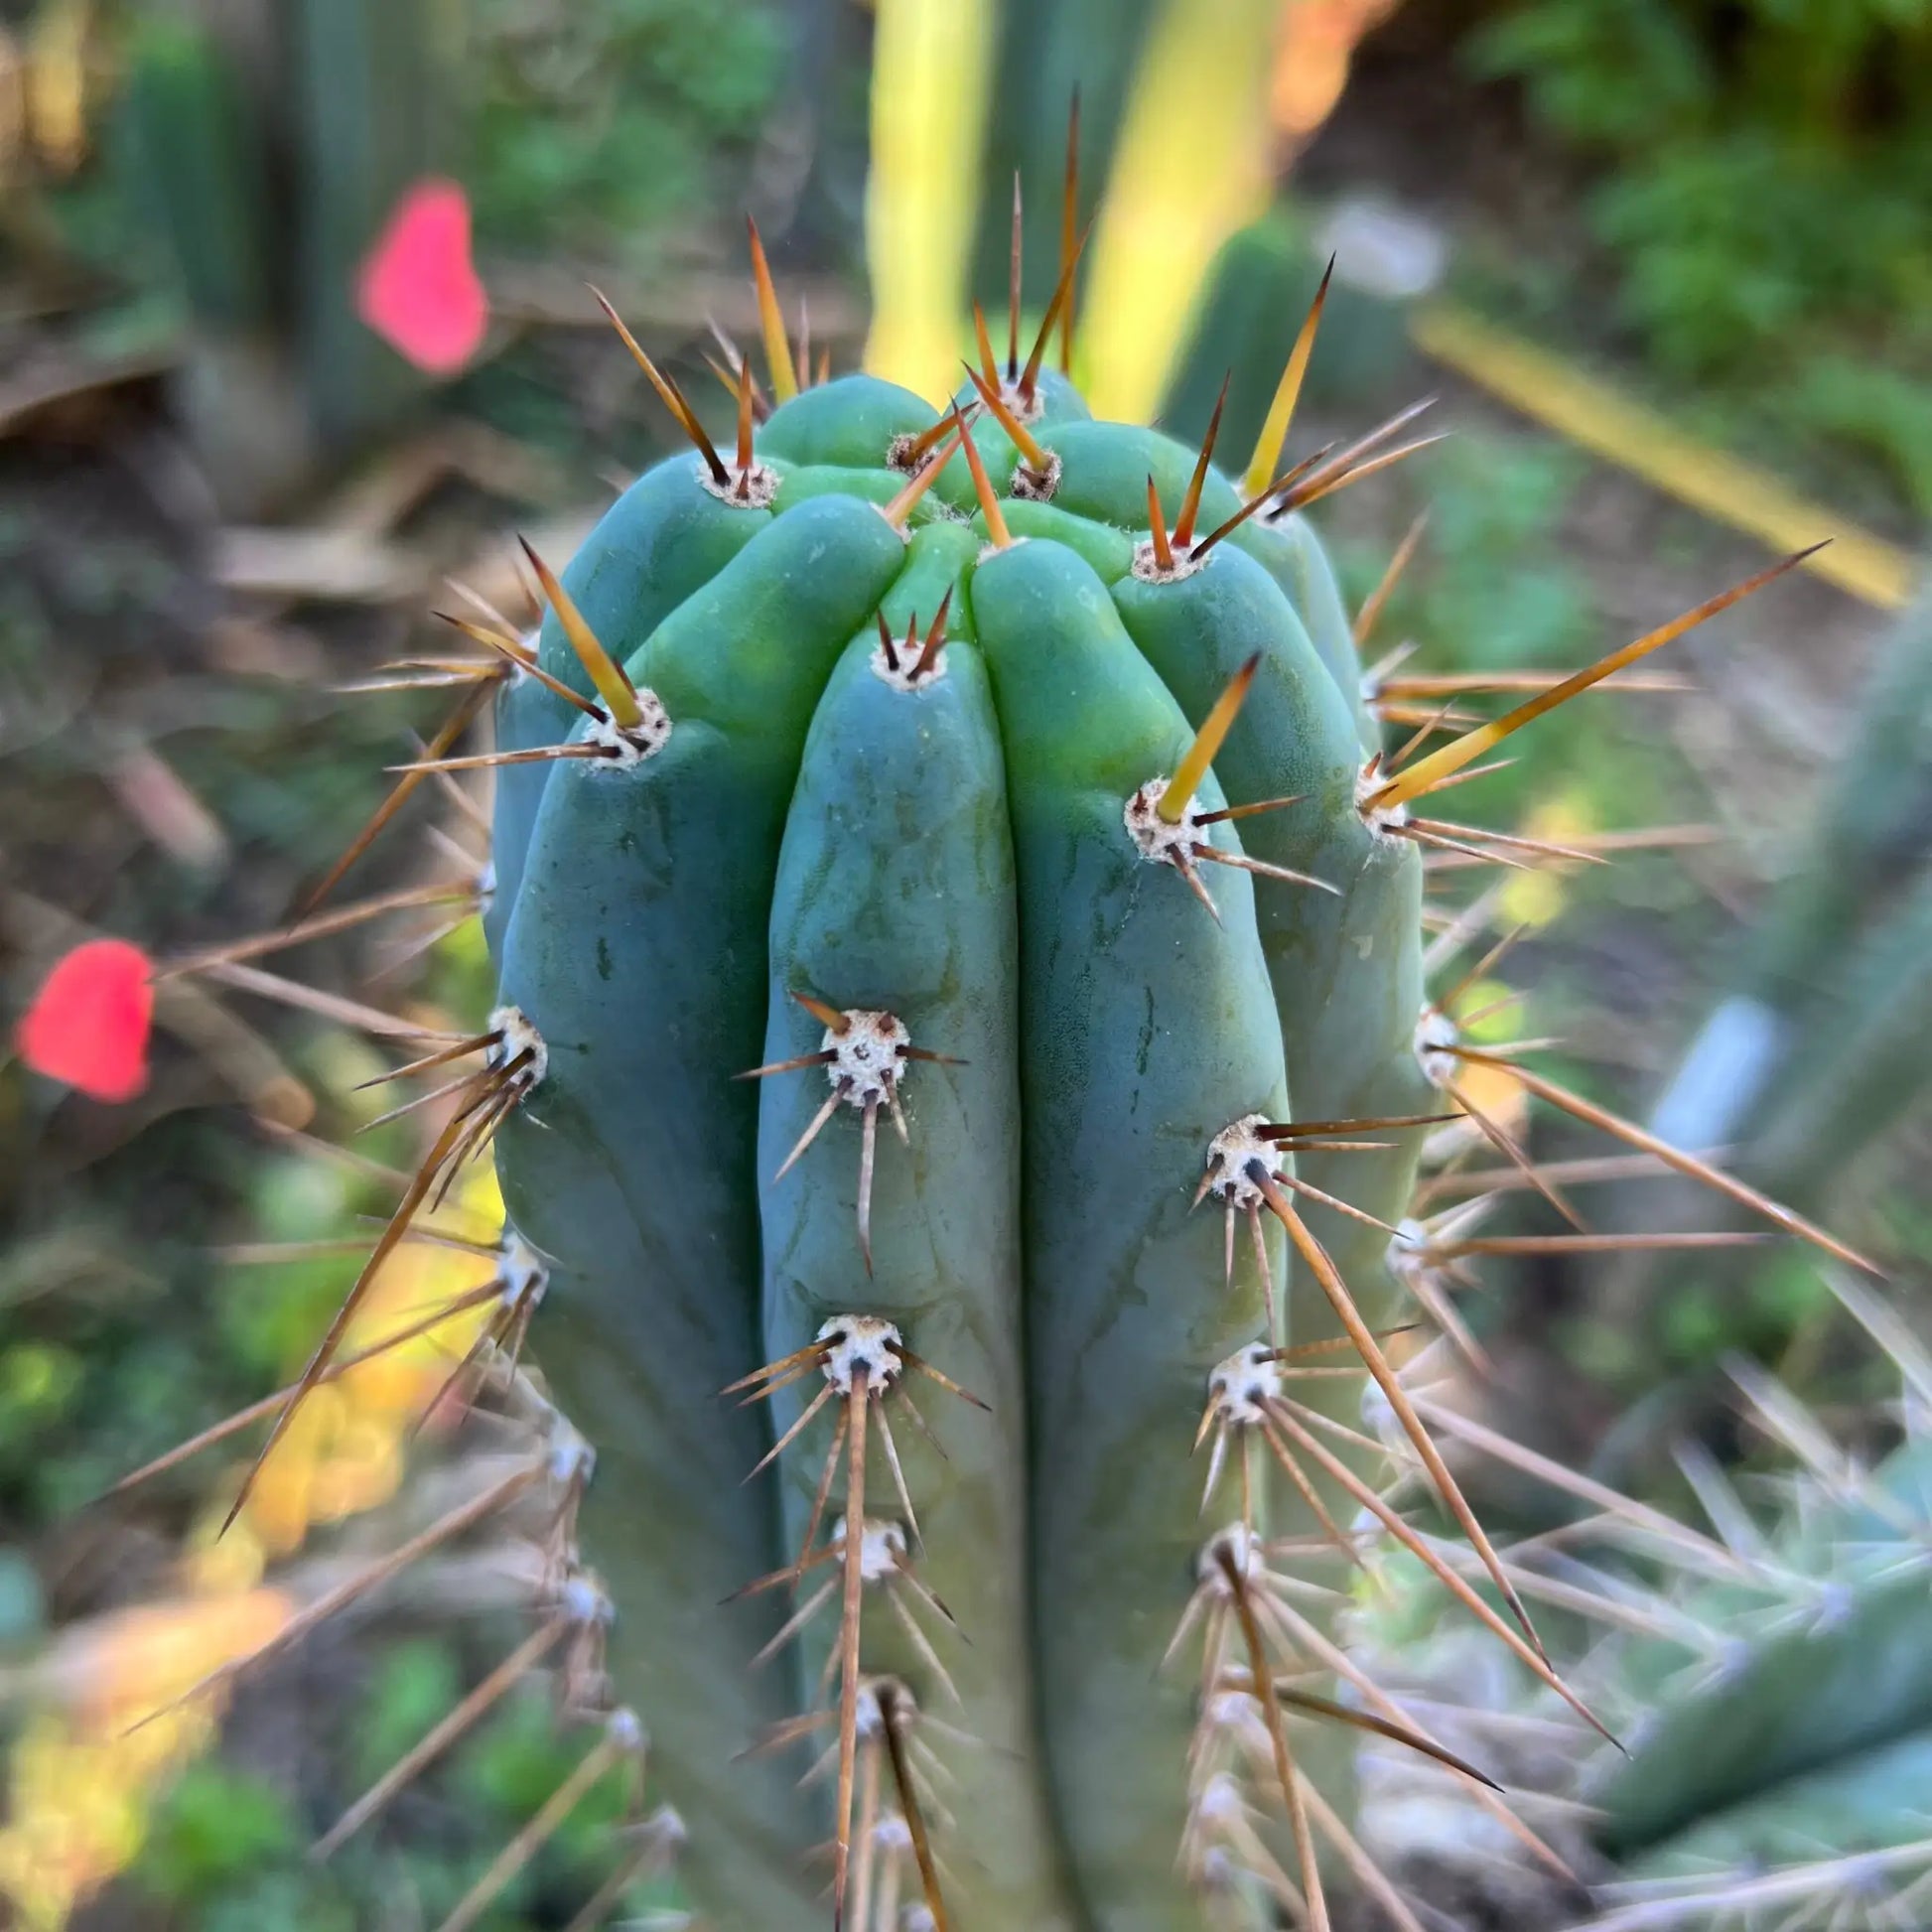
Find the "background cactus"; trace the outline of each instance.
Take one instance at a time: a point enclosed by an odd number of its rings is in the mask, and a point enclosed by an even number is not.
[[[125,160],[132,189],[165,252],[194,325],[193,350],[182,371],[183,408],[210,481],[230,514],[251,515],[292,497],[325,462],[353,452],[375,426],[390,422],[419,380],[355,316],[356,271],[405,188],[434,169],[453,136],[446,96],[457,16],[425,0],[302,0],[292,6],[182,3],[150,11],[132,32],[124,106]]]
[[[1308,217],[1279,207],[1231,235],[1211,266],[1192,333],[1170,378],[1159,417],[1180,434],[1197,434],[1212,413],[1224,375],[1232,369],[1223,419],[1235,442],[1259,433],[1279,378],[1280,316],[1304,312],[1324,277],[1324,242]],[[1326,411],[1357,408],[1368,398],[1421,385],[1427,379],[1409,347],[1407,304],[1350,283],[1348,250],[1338,250],[1324,305],[1323,356],[1311,368],[1307,394],[1311,407]]]
[[[1927,772],[1919,750],[1932,715],[1932,611],[1922,599],[1896,619],[1874,656],[1851,738],[1802,836],[1798,860],[1737,946],[1728,987],[1686,1051],[1652,1118],[1656,1131],[1679,1146],[1731,1148],[1728,1164],[1783,1200],[1809,1208],[1828,1196],[1850,1168],[1911,1112],[1922,1093],[1932,1050],[1923,1019],[1932,990],[1932,876],[1926,868]],[[1749,1256],[1685,1258],[1634,1253],[1603,1273],[1588,1290],[1603,1321],[1627,1332],[1650,1333],[1673,1292],[1690,1284],[1704,1296],[1736,1296]],[[1665,1225],[1685,1211],[1684,1191],[1647,1184],[1625,1190],[1609,1212],[1614,1223],[1630,1230]],[[1630,1374],[1631,1394],[1644,1394],[1653,1364]]]
[[[1615,1862],[1600,1894],[1599,1932],[1654,1932],[1763,1923],[1799,1928],[1916,1923],[1932,1867],[1925,1781],[1932,1671],[1924,1618],[1927,1464],[1923,1430],[1929,1365],[1922,1344],[1881,1295],[1828,1270],[1835,1299],[1897,1372],[1896,1398],[1845,1418],[1815,1411],[1789,1386],[1747,1357],[1728,1360],[1729,1391],[1753,1444],[1773,1452],[1772,1471],[1728,1472],[1692,1438],[1672,1444],[1696,1511],[1681,1519],[1612,1497],[1466,1426],[1457,1432],[1474,1449],[1567,1491],[1587,1512],[1537,1560],[1531,1590],[1583,1617],[1596,1636],[1581,1679],[1620,1725],[1626,1750],[1577,1756],[1557,1780],[1585,1802],[1574,1858]],[[1528,1715],[1522,1685],[1495,1700],[1504,1727]],[[1414,1623],[1392,1640],[1415,1654],[1431,1646]]]
[[[1526,1449],[1473,1419],[1446,1339],[1410,1364],[1408,1379],[1473,1487],[1547,1526],[1504,1559],[1530,1601],[1587,1632],[1573,1679],[1617,1731],[1618,1749],[1579,1733],[1574,1714],[1496,1651],[1473,1655],[1465,1631],[1445,1624],[1442,1582],[1401,1556],[1384,1573],[1389,1588],[1361,1606],[1352,1657],[1402,1697],[1437,1713],[1445,1740],[1483,1759],[1524,1793],[1523,1808],[1550,1840],[1502,1830],[1437,1762],[1372,1746],[1361,1764],[1364,1842],[1456,1922],[1586,1924],[1594,1932],[1714,1932],[1727,1927],[1862,1928],[1916,1923],[1932,1867],[1923,1783],[1932,1665],[1924,1630],[1927,1355],[1885,1297],[1836,1270],[1826,1271],[1836,1301],[1897,1371],[1896,1401],[1823,1413],[1750,1358],[1729,1357],[1727,1387],[1746,1437],[1744,1459],[1726,1467],[1692,1434],[1670,1436],[1684,1507],[1673,1511],[1638,1501]],[[1593,1912],[1575,1893],[1580,1877],[1593,1890]]]
[[[1659,1129],[1691,1144],[1743,1143],[1740,1161],[1775,1189],[1814,1195],[1908,1104],[1924,1078],[1924,1029],[1911,1021],[1924,1004],[1928,773],[1920,751],[1932,713],[1932,609],[1923,599],[1900,617],[1874,659],[1854,735],[1834,772],[1797,864],[1767,905],[1756,930],[1740,948],[1734,990],[1709,1023],[1658,1113]],[[1894,1036],[1886,1046],[1873,1036],[1880,1026]]]
[[[1620,1662],[1632,1693],[1657,1714],[1635,1742],[1631,1757],[1598,1779],[1599,1840],[1633,1881],[1672,1879],[1713,1888],[1712,1907],[1725,1908],[1724,1891],[1780,1868],[1891,1853],[1894,1863],[1873,1863],[1868,1878],[1874,1903],[1904,1892],[1932,1862],[1925,1826],[1926,1724],[1932,1713],[1932,1650],[1924,1640],[1924,1449],[1914,1441],[1865,1471],[1848,1462],[1839,1498],[1811,1481],[1758,1555],[1758,1577],[1676,1593],[1675,1605],[1688,1629],[1723,1640],[1690,1661],[1680,1640],[1630,1645]],[[1836,1888],[1829,1874],[1813,1870],[1809,1885],[1784,1880],[1794,1901],[1814,1889],[1821,1919]],[[1857,1876],[1841,1870],[1847,1891],[1856,1891]]]

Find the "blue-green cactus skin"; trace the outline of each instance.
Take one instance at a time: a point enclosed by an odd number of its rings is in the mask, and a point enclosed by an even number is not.
[[[1226,1269],[1219,1205],[1191,1206],[1210,1139],[1240,1117],[1408,1111],[1420,972],[1417,868],[1359,821],[1354,674],[1334,675],[1280,570],[1230,541],[1177,583],[1135,574],[1150,473],[1177,506],[1196,457],[1156,432],[1093,422],[1062,382],[1045,383],[1035,432],[1060,463],[1050,502],[1008,493],[1019,457],[990,420],[974,426],[1013,541],[994,546],[961,454],[898,530],[880,511],[906,483],[892,446],[936,419],[903,390],[852,377],[781,405],[759,433],[758,455],[779,478],[769,510],[724,501],[687,457],[659,466],[614,507],[563,580],[595,630],[672,721],[663,747],[628,768],[585,759],[540,765],[498,804],[500,992],[545,1037],[548,1075],[498,1139],[511,1219],[556,1265],[539,1351],[559,1403],[604,1458],[585,1507],[586,1557],[612,1584],[614,1676],[651,1731],[653,1775],[689,1829],[677,1884],[708,1925],[790,1931],[823,1924],[828,1793],[783,1752],[733,1763],[762,1729],[811,1705],[836,1639],[837,1603],[757,1672],[749,1663],[793,1607],[782,1589],[720,1602],[798,1557],[826,1464],[834,1411],[818,1413],[758,1481],[745,1478],[821,1388],[815,1371],[750,1406],[717,1392],[805,1346],[838,1314],[882,1316],[988,1412],[916,1384],[931,1438],[899,1421],[895,1439],[918,1529],[907,1559],[959,1624],[918,1616],[961,1707],[874,1588],[861,1626],[863,1668],[897,1674],[924,1712],[980,1740],[950,1749],[939,1852],[951,1924],[968,1932],[1181,1932],[1202,1922],[1180,1846],[1199,1671],[1161,1665],[1227,1500],[1204,1516],[1193,1440],[1213,1365],[1266,1330],[1262,1277],[1245,1239]],[[1303,804],[1209,830],[1214,846],[1328,879],[1336,896],[1202,864],[1212,913],[1174,867],[1144,857],[1123,816],[1139,786],[1172,773],[1229,676],[1260,650],[1251,701],[1195,798],[1198,810],[1299,790]],[[831,1094],[823,1068],[733,1078],[819,1050],[825,1031],[797,994],[842,1011],[893,1013],[926,1053],[901,1069],[906,1142],[879,1118],[868,1268],[857,1235],[860,1111],[839,1105],[782,1178],[778,1172]],[[525,747],[587,729],[527,679],[507,687],[498,728]],[[1408,1178],[1409,1150],[1335,1166],[1323,1185],[1383,1216]],[[943,652],[925,677],[886,676],[876,621],[924,634],[948,597]],[[1303,1298],[1272,1222],[1265,1237],[1288,1340],[1328,1312]],[[1335,1215],[1322,1228],[1370,1295],[1380,1248]],[[889,1463],[868,1459],[867,1515],[904,1517]],[[589,691],[553,619],[543,633],[544,667]],[[1210,473],[1196,530],[1234,513],[1234,487]],[[826,1489],[828,1530],[847,1504],[843,1465]]]
[[[1240,821],[1250,856],[1323,881],[1333,892],[1265,887],[1257,897],[1257,917],[1282,1023],[1291,1091],[1301,1120],[1384,1118],[1422,1113],[1434,1103],[1412,1048],[1423,989],[1419,948],[1390,937],[1419,931],[1422,885],[1420,854],[1412,844],[1371,833],[1350,805],[1361,758],[1352,710],[1276,579],[1244,551],[1217,545],[1194,574],[1171,584],[1125,579],[1113,591],[1127,627],[1192,721],[1199,722],[1251,652],[1261,653],[1255,683],[1216,765],[1234,797],[1249,800],[1295,797],[1297,804]],[[1413,1187],[1420,1133],[1413,1129],[1376,1132],[1389,1151],[1303,1156],[1298,1176],[1387,1222],[1400,1217]],[[1376,1297],[1387,1234],[1312,1202],[1305,1216],[1360,1297]],[[1339,1331],[1325,1301],[1300,1268],[1292,1324],[1299,1340],[1316,1340]]]
[[[791,996],[805,989],[841,1008],[894,1011],[918,1044],[960,1064],[913,1066],[902,1087],[910,1141],[902,1147],[884,1125],[872,1208],[873,1275],[867,1277],[855,1239],[859,1118],[843,1108],[793,1173],[772,1178],[828,1092],[823,1075],[789,1075],[764,1082],[759,1119],[760,1215],[764,1244],[764,1356],[776,1360],[809,1343],[823,1321],[853,1308],[888,1316],[919,1336],[917,1347],[989,1405],[1002,1427],[957,1404],[922,1404],[948,1459],[901,1427],[901,1451],[925,1546],[918,1571],[971,1639],[934,1624],[932,1638],[984,1747],[958,1757],[948,1900],[974,1921],[1070,1928],[1078,1922],[1057,1880],[1058,1854],[1040,1784],[1028,1603],[1008,1583],[1026,1569],[1019,993],[1020,957],[1005,760],[989,683],[962,607],[939,675],[908,692],[875,675],[876,636],[863,632],[846,651],[817,708],[787,825],[772,905],[767,1062],[813,1050],[823,1030]],[[901,636],[908,617],[928,621],[980,547],[969,527],[942,523],[918,534],[884,611]],[[796,1547],[810,1511],[813,1469],[799,1462],[784,1489],[788,1545]],[[915,1677],[921,1661],[888,1626],[867,1658]],[[819,1628],[795,1689],[803,1707],[832,1631]],[[891,1487],[870,1491],[869,1515],[899,1515]],[[784,1427],[802,1405],[787,1391],[774,1421]]]

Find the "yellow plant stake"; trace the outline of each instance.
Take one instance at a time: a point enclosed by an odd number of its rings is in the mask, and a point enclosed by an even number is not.
[[[1271,132],[1266,98],[1279,0],[1168,0],[1146,46],[1129,100],[1094,240],[1077,356],[1089,401],[1098,417],[1142,423],[1154,414],[1201,299],[1208,269],[1227,237],[1262,210],[1269,193]]]
[[[996,31],[993,0],[878,0],[872,89],[872,153],[866,205],[867,251],[872,289],[872,324],[864,359],[867,370],[940,401],[944,396],[931,385],[956,365],[979,200],[979,178]]]
[[[1827,508],[1800,498],[1767,473],[1694,438],[1651,409],[1603,384],[1572,363],[1445,300],[1419,309],[1410,327],[1417,347],[1547,427],[1712,518],[1782,551],[1832,538],[1804,567],[1852,596],[1883,609],[1900,609],[1910,598],[1916,568],[1910,556]]]
[[[27,117],[39,161],[52,176],[67,177],[78,169],[91,146],[88,122],[91,47],[96,9],[92,0],[45,0],[30,29],[26,74]]]

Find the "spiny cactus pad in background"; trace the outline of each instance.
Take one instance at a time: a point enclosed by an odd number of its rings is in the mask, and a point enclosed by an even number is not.
[[[1482,1738],[1545,1757],[1547,1794],[1574,1820],[1573,1858],[1615,1860],[1615,1871],[1598,1890],[1592,1932],[1716,1932],[1761,1926],[1801,1932],[1919,1926],[1931,1891],[1932,1652],[1925,1618],[1932,1474],[1925,1436],[1932,1358],[1902,1317],[1869,1285],[1829,1266],[1823,1276],[1842,1308],[1898,1371],[1897,1397],[1852,1419],[1858,1444],[1839,1440],[1845,1411],[1816,1412],[1765,1368],[1743,1357],[1727,1364],[1740,1419],[1778,1454],[1776,1475],[1734,1480],[1694,1437],[1673,1445],[1697,1516],[1687,1521],[1613,1493],[1419,1397],[1470,1451],[1564,1493],[1580,1509],[1563,1534],[1524,1554],[1523,1589],[1583,1618],[1593,1633],[1578,1680],[1618,1726],[1626,1750],[1593,1749],[1543,1690],[1492,1672],[1485,1707],[1458,1710],[1453,1730],[1466,1749]],[[1388,1761],[1413,1803],[1397,1825],[1474,1871],[1501,1850],[1523,1891],[1534,1871],[1522,1846],[1499,1841],[1433,1764]],[[1387,1674],[1438,1685],[1468,1656],[1461,1631],[1427,1627],[1442,1588],[1418,1572],[1395,1618],[1368,1638]],[[1866,1442],[1891,1445],[1875,1461]]]
[[[402,1069],[447,1078],[455,1108],[268,1442],[326,1376],[375,1269],[472,1157],[493,1144],[511,1221],[479,1362],[537,1431],[539,1449],[411,1547],[541,1497],[547,1645],[573,1630],[592,1656],[566,1679],[607,1727],[575,1775],[449,1923],[467,1926],[595,1775],[639,1762],[654,1801],[630,1867],[674,1852],[679,1907],[716,1932],[843,1924],[1138,1931],[1326,1919],[1321,1873],[1360,1885],[1398,1926],[1416,1921],[1350,1833],[1349,1746],[1357,1728],[1441,1755],[1403,1713],[1325,1695],[1358,1516],[1427,1552],[1370,1479],[1383,1446],[1360,1428],[1364,1376],[1504,1608],[1428,1554],[1473,1615],[1556,1685],[1507,1573],[1457,1492],[1373,1325],[1398,1281],[1423,1294],[1412,1238],[1385,1272],[1426,1125],[1466,1110],[1513,1165],[1533,1173],[1514,1136],[1476,1111],[1465,1069],[1495,1061],[1547,1097],[1845,1255],[1808,1223],[1458,1035],[1451,992],[1425,999],[1421,860],[1430,847],[1519,861],[1549,854],[1416,809],[1514,731],[1754,589],[1780,565],[1443,746],[1386,753],[1331,574],[1300,507],[1391,460],[1400,425],[1277,473],[1315,317],[1299,342],[1243,495],[1198,453],[1145,428],[1094,422],[1062,374],[1041,367],[1075,263],[1023,362],[1017,314],[948,414],[870,376],[804,382],[755,240],[771,401],[740,357],[732,461],[627,334],[623,339],[695,446],[632,484],[559,579],[531,555],[550,609],[537,641],[462,619],[490,652],[459,710],[326,886],[432,771],[496,766],[493,1014]],[[452,755],[492,693],[499,749]],[[541,1387],[515,1366],[540,1299]]]

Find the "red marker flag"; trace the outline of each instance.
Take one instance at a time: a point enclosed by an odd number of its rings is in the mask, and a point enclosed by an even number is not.
[[[143,1089],[148,1079],[148,1048],[154,1000],[151,962],[138,947],[118,939],[86,941],[58,961],[18,1027],[15,1042],[27,1066],[46,1076],[64,1081],[105,1103],[129,1101]]]
[[[400,199],[360,268],[355,292],[360,320],[415,366],[433,375],[454,375],[481,347],[488,322],[487,298],[473,265],[471,209],[465,190],[452,180],[426,179],[413,184]]]

